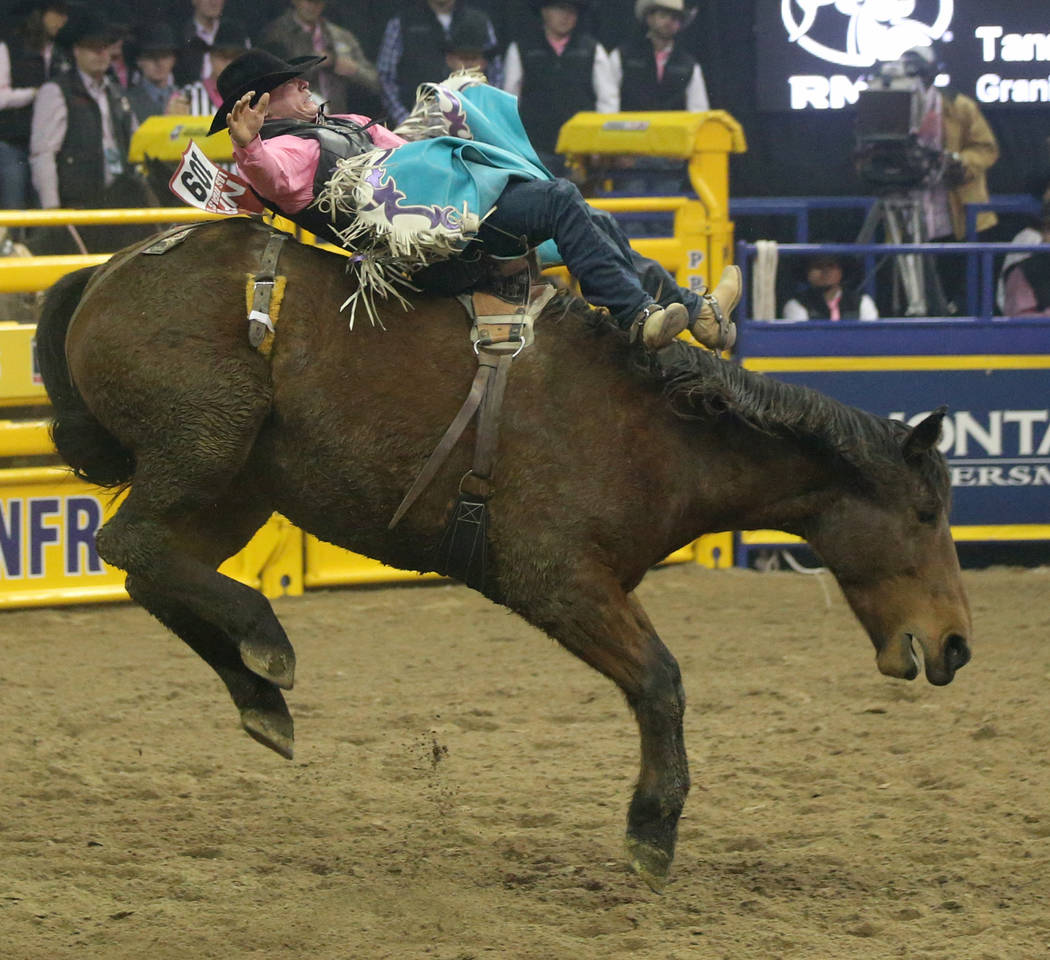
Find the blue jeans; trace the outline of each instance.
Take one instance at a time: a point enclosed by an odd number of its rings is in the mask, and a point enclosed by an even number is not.
[[[27,154],[24,148],[4,141],[0,141],[0,209],[25,209],[27,205],[28,177],[28,169]]]
[[[620,326],[627,327],[642,309],[657,299],[664,304],[673,301],[684,303],[692,317],[698,314],[701,304],[695,293],[678,287],[669,273],[656,263],[640,256],[631,249],[628,239],[611,215],[590,208],[574,185],[565,180],[511,181],[499,197],[496,210],[483,224],[479,234],[486,252],[496,256],[521,255],[524,245],[532,246],[549,239],[555,240],[567,267],[579,283],[583,296],[594,305],[607,307]]]

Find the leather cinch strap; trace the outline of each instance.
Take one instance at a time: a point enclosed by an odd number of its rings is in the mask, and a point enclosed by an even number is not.
[[[289,235],[281,233],[271,233],[260,260],[259,268],[253,279],[254,284],[251,308],[248,316],[249,326],[249,342],[253,348],[259,349],[268,334],[275,334],[275,327],[270,314],[273,297],[277,266],[282,247]]]

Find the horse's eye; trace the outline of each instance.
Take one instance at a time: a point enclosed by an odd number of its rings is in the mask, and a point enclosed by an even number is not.
[[[935,525],[937,518],[936,512],[919,510],[917,514],[917,518],[920,523],[926,525]]]

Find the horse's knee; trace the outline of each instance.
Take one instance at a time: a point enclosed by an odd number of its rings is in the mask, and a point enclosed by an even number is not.
[[[117,515],[103,525],[96,535],[96,548],[99,556],[109,564],[129,573],[147,574],[155,566],[166,537],[166,532],[159,525],[146,530],[146,523],[132,521],[118,511]]]
[[[656,640],[650,659],[642,676],[638,690],[632,694],[628,694],[629,701],[635,710],[656,711],[670,720],[680,724],[684,715],[685,705],[685,695],[680,668],[676,659],[660,641]]]

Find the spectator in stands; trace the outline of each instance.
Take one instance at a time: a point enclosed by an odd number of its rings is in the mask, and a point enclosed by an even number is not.
[[[28,158],[33,101],[39,88],[49,79],[54,59],[54,38],[68,18],[66,3],[62,0],[28,0],[9,11],[10,22],[4,26],[0,41],[0,209],[24,209],[28,204],[29,173]]]
[[[178,112],[196,116],[212,115],[223,100],[217,90],[216,79],[227,66],[250,47],[250,40],[245,30],[237,21],[223,20],[206,54],[211,63],[208,77],[182,88]]]
[[[193,13],[181,28],[181,45],[175,69],[175,81],[181,87],[212,76],[211,59],[206,55],[214,43],[218,31],[223,21],[232,22],[232,18],[223,18],[225,0],[191,0]],[[248,32],[237,24],[244,34]]]
[[[635,16],[645,26],[645,35],[623,45],[611,54],[613,74],[620,93],[619,109],[626,111],[680,110],[703,111],[709,110],[709,102],[702,70],[697,60],[674,40],[676,36],[695,11],[686,9],[684,0],[636,0]]]
[[[445,65],[449,74],[463,70],[472,69],[486,73],[492,58],[498,51],[491,41],[488,17],[478,10],[465,10],[463,15],[453,26],[443,46],[445,54]]]
[[[559,130],[566,121],[580,111],[615,112],[619,106],[619,89],[611,67],[609,55],[595,38],[577,29],[579,14],[590,5],[590,0],[532,0],[532,6],[540,15],[532,31],[509,45],[505,59],[504,89],[519,97],[519,115],[531,140],[545,166],[557,175],[563,175],[565,163],[554,153]]]
[[[378,105],[379,81],[375,67],[365,56],[355,35],[325,18],[326,0],[291,0],[289,9],[265,28],[260,37],[259,45],[285,60],[308,55],[323,55],[328,59],[316,74],[316,92],[328,105],[327,110],[334,114],[345,114],[351,105],[356,109],[371,113],[373,107]]]
[[[453,25],[473,8],[456,0],[409,0],[401,14],[388,21],[384,32],[377,63],[382,89],[383,102],[391,125],[402,123],[415,103],[415,92],[420,82],[441,82],[448,74],[445,55],[446,43]],[[503,78],[502,58],[494,57],[488,67],[487,78],[493,86],[501,87]],[[497,38],[488,21],[490,47],[497,48]]]
[[[152,116],[183,112],[184,101],[173,81],[172,73],[176,59],[177,44],[174,32],[166,22],[156,22],[145,26],[137,38],[137,53],[136,62],[140,78],[127,90],[127,96],[138,123]]]
[[[1004,264],[1001,283],[1003,292],[1002,304],[1004,315],[1010,317],[1033,316],[1050,316],[1050,252],[1044,253],[1009,254]],[[1015,243],[1030,245],[1042,243],[1050,244],[1050,188],[1043,198],[1042,214],[1038,228],[1028,227],[1013,238]]]
[[[127,154],[135,119],[126,96],[122,95],[107,73],[115,51],[122,39],[123,31],[91,8],[71,7],[69,20],[56,37],[56,42],[71,48],[75,68],[42,85],[34,101],[30,137],[30,165],[32,180],[43,208],[90,208],[102,206],[145,206],[148,201],[142,180],[128,167]],[[109,244],[112,227],[76,230],[78,244],[97,249],[119,249]],[[50,232],[34,250],[38,253],[67,252]]]
[[[975,101],[951,87],[939,88],[933,84],[941,69],[934,48],[924,45],[907,51],[900,60],[904,73],[921,78],[925,94],[925,111],[918,133],[919,141],[945,155],[946,167],[944,179],[922,190],[922,198],[925,215],[925,235],[933,241],[960,241],[965,239],[965,204],[987,202],[989,198],[986,171],[998,160],[999,150],[996,138]],[[942,257],[937,258],[938,272],[946,301],[946,312],[959,312],[965,281],[965,257]],[[995,212],[985,211],[978,215],[977,226],[978,234],[995,226],[997,219]]]
[[[871,297],[857,289],[855,283],[847,284],[845,280],[848,265],[853,266],[837,254],[824,254],[813,255],[805,261],[805,287],[784,305],[783,318],[789,321],[803,321],[813,319],[834,320],[876,320],[879,315],[875,304]]]

